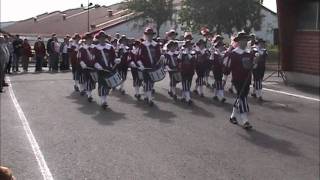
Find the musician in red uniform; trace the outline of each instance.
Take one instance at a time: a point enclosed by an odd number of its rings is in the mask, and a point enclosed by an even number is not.
[[[247,97],[250,89],[251,79],[251,71],[254,65],[255,60],[254,53],[246,50],[247,44],[249,37],[246,33],[240,31],[234,41],[238,42],[239,47],[235,48],[230,55],[230,68],[232,75],[232,82],[236,89],[238,96],[234,104],[233,111],[230,118],[230,122],[235,124],[239,123],[246,129],[251,129],[252,127],[248,120],[247,114],[249,111],[249,106],[247,101]]]
[[[176,38],[178,34],[174,29],[169,30],[171,31],[166,32],[166,38],[165,43],[163,47],[163,51],[166,52],[168,50],[167,46],[169,42],[173,40],[173,41],[177,39]]]
[[[217,40],[214,44],[214,48],[215,50],[212,56],[213,57],[212,60],[213,64],[212,68],[215,81],[215,94],[213,98],[214,100],[218,100],[222,102],[225,102],[224,91],[223,84],[222,82],[224,65],[223,63],[225,55],[225,51],[224,44],[222,41]]]
[[[109,36],[105,34],[105,32],[104,31],[100,31],[95,37],[99,42],[95,47],[93,51],[95,62],[94,66],[98,71],[98,94],[100,98],[101,102],[101,105],[104,109],[108,107],[107,100],[107,95],[109,94],[111,87],[109,87],[105,80],[105,78],[112,74],[113,71],[114,73],[115,67],[115,60],[116,54],[115,56],[115,51],[111,44],[107,43],[106,40]]]
[[[186,40],[183,46],[184,49],[183,50],[179,56],[179,60],[180,62],[179,64],[181,72],[182,80],[182,100],[183,102],[187,102],[190,106],[193,103],[191,99],[190,90],[192,83],[193,76],[195,72],[195,65],[196,61],[195,52],[193,49],[193,44],[190,40]]]
[[[123,36],[119,39],[118,44],[117,58],[120,59],[120,63],[116,66],[117,71],[119,72],[121,76],[123,81],[122,82],[119,89],[121,93],[121,94],[125,95],[124,84],[127,78],[127,73],[129,64],[131,61],[131,54],[129,50],[128,43],[128,38],[127,40],[126,36]]]
[[[138,63],[141,70],[143,70],[146,68],[155,69],[160,66],[160,60],[161,52],[159,44],[152,40],[155,33],[152,28],[146,28],[144,32],[145,37],[145,41],[143,41],[140,48],[140,52],[138,56]],[[151,107],[152,106],[153,106],[152,94],[152,90],[154,86],[154,82],[151,79],[147,72],[148,71],[144,71],[144,91],[146,96],[145,99]]]
[[[141,96],[140,92],[140,88],[142,85],[142,80],[143,79],[139,78],[139,66],[137,62],[138,60],[138,55],[140,50],[141,42],[137,40],[135,40],[132,47],[131,52],[131,60],[129,64],[131,68],[131,71],[133,79],[133,86],[135,91],[135,95],[134,95],[137,100],[140,100]]]
[[[79,75],[78,71],[79,67],[77,61],[77,57],[79,46],[79,42],[81,39],[80,35],[77,33],[72,37],[72,41],[69,45],[68,50],[71,63],[72,67],[72,71],[74,83],[74,89],[75,91],[79,91],[80,90],[79,86]]]
[[[166,68],[169,73],[170,81],[168,94],[176,101],[177,99],[177,95],[176,85],[182,80],[178,79],[177,80],[177,76],[175,76],[176,73],[180,74],[180,79],[181,77],[181,75],[178,69],[178,63],[179,65],[178,58],[179,52],[177,51],[178,45],[178,43],[172,40],[169,40],[166,46],[167,48],[167,52],[164,54],[165,58],[165,64]]]
[[[259,58],[258,56],[257,66],[253,71],[254,84],[252,85],[254,86],[252,96],[256,98],[258,98],[259,102],[263,100],[262,95],[262,83],[265,71],[265,67],[266,61],[268,54],[267,50],[265,48],[265,42],[263,39],[259,38],[256,42],[256,44],[253,48],[253,51],[257,53],[258,53]]]
[[[206,47],[206,42],[202,39],[201,39],[195,44],[197,45],[195,51],[196,49],[196,73],[197,75],[196,84],[195,88],[193,92],[196,94],[198,94],[202,97],[204,97],[203,91],[203,87],[205,83],[205,75],[209,68],[210,68],[209,59],[211,55],[208,49],[204,48]]]
[[[92,45],[93,40],[93,36],[89,33],[87,33],[83,36],[84,44],[81,46],[80,46],[78,54],[78,57],[80,61],[80,65],[82,69],[85,79],[85,87],[89,102],[92,102],[92,90],[94,90],[96,86],[96,79],[92,77],[90,73],[94,73],[94,66],[95,62],[93,53],[94,47],[93,43]]]

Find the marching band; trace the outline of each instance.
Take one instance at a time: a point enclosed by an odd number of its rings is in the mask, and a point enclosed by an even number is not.
[[[124,84],[126,81],[129,68],[133,79],[134,96],[139,102],[142,98],[148,106],[154,106],[153,95],[154,87],[155,83],[164,80],[167,71],[169,75],[169,83],[168,94],[175,102],[179,99],[188,105],[192,105],[191,92],[193,80],[195,75],[195,84],[192,93],[204,98],[204,89],[205,85],[209,85],[209,75],[212,71],[214,83],[212,85],[214,92],[212,98],[219,102],[223,103],[227,100],[224,95],[225,85],[229,75],[231,74],[231,87],[236,90],[236,97],[230,119],[231,123],[240,125],[246,129],[251,129],[252,125],[249,122],[248,117],[249,107],[247,97],[249,93],[252,75],[254,80],[253,87],[252,96],[262,102],[262,82],[264,74],[267,51],[264,46],[265,41],[263,39],[251,40],[249,44],[250,36],[243,32],[239,32],[232,40],[229,48],[224,44],[222,35],[216,35],[212,37],[207,29],[202,29],[201,32],[204,38],[194,43],[192,33],[188,32],[185,33],[183,42],[175,40],[177,35],[176,30],[171,30],[166,33],[167,39],[163,44],[153,37],[157,34],[149,27],[144,30],[144,38],[139,40],[133,40],[129,39],[124,35],[117,34],[117,36],[112,42],[110,36],[103,31],[98,32],[95,36],[87,32],[82,38],[79,34],[75,34],[68,46],[68,51],[72,66],[72,71],[74,82],[74,90],[78,92],[83,96],[86,94],[89,102],[93,101],[92,91],[96,89],[96,83],[101,107],[105,109],[108,107],[107,98],[111,90],[114,91],[118,90],[123,96],[126,92]],[[182,91],[180,99],[178,96],[177,85],[181,83]]]

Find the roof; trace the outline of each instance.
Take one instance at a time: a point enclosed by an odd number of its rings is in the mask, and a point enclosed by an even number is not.
[[[49,13],[44,13],[35,17],[19,21],[9,26],[3,28],[3,30],[8,32],[12,34],[30,35],[34,35],[49,36],[53,33],[56,33],[58,37],[62,37],[69,33],[71,35],[75,33],[85,34],[88,30],[88,10],[81,8],[77,8],[64,11],[56,11]],[[89,11],[90,27],[90,31],[94,32],[107,27],[127,21],[139,14],[130,12],[129,10],[122,8],[122,4],[118,3],[110,6],[102,6],[90,9]],[[112,11],[113,16],[109,16],[109,11]]]
[[[46,37],[51,36],[52,33],[56,33],[58,37],[63,37],[67,34],[71,35],[75,33],[83,34],[88,31],[88,11],[82,8],[76,8],[63,11],[55,11],[47,14],[47,12],[31,18],[19,21],[2,29],[3,30],[11,34],[19,34],[25,36],[38,36],[38,35]],[[123,3],[118,3],[113,5],[96,7],[89,10],[90,28],[90,32],[96,32],[103,29],[104,30],[115,26],[119,24],[124,23],[131,20],[136,17],[142,15],[142,13],[136,13],[124,8]],[[181,0],[174,0],[174,6],[181,6]],[[277,14],[264,6],[260,4],[262,8],[271,13],[275,15]],[[112,11],[113,15],[109,17],[109,11]]]

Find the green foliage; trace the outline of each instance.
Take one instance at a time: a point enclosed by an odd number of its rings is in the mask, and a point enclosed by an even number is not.
[[[162,24],[163,24],[167,21],[172,19],[173,11],[173,0],[126,0],[125,3],[126,7],[131,10],[137,12],[143,12],[142,17],[147,18],[145,19],[150,19],[155,23],[156,27],[157,34],[159,35],[160,28]]]
[[[180,22],[184,24],[187,29],[194,31],[204,26],[218,33],[224,32],[225,33],[231,34],[234,29],[238,31],[242,30],[249,31],[253,28],[256,30],[260,29],[262,14],[261,16],[260,11],[262,0],[183,0],[182,5],[182,9],[179,14],[180,16]]]

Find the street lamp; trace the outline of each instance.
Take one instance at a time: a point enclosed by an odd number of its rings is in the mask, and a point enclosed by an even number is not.
[[[89,10],[97,6],[93,6],[93,3],[89,2],[89,0],[88,1],[87,7],[83,10],[87,10],[87,28],[89,33],[90,29],[90,19]],[[82,5],[81,3],[81,7],[84,7],[83,3]]]

